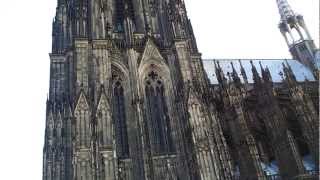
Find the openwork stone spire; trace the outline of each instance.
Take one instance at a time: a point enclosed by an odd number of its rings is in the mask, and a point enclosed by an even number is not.
[[[283,21],[287,21],[288,19],[289,18],[294,16],[295,14],[291,7],[287,1],[288,0],[277,0],[277,4],[279,9],[279,12],[281,16],[281,20]]]
[[[318,74],[317,69],[315,63],[315,57],[316,47],[313,41],[306,24],[302,15],[295,13],[292,9],[287,0],[276,0],[279,10],[281,18],[279,25],[279,29],[285,40],[294,59],[297,59],[309,68],[314,72],[314,76],[317,78]]]

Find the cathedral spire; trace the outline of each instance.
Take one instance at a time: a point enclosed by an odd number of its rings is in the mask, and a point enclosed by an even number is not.
[[[260,68],[261,70],[262,78],[265,83],[271,83],[272,81],[271,75],[268,67],[264,68],[261,61],[259,61]]]
[[[272,78],[271,73],[268,66],[265,68],[265,72],[267,76],[269,81],[272,82]]]
[[[316,77],[317,74],[315,62],[316,62],[315,54],[317,49],[314,43],[307,27],[304,20],[303,16],[294,12],[289,4],[287,0],[277,0],[277,4],[279,9],[279,11],[281,18],[279,25],[279,29],[285,40],[294,59],[296,59],[313,71]]]
[[[250,61],[252,69],[251,68],[253,77],[254,84],[259,86],[261,83],[261,79],[257,70],[254,64],[253,65],[253,61]]]
[[[281,15],[281,19],[282,21],[286,21],[290,18],[294,16],[295,16],[294,12],[291,7],[287,1],[288,0],[277,0],[277,3],[280,15]]]
[[[259,67],[260,65],[261,74],[264,81],[267,77],[267,75],[263,66],[261,62],[262,61],[259,61]]]
[[[295,13],[292,9],[287,0],[277,0],[277,3],[279,11],[281,18],[280,23],[280,27],[285,24],[289,25],[288,28],[295,28],[298,32],[299,35],[301,39],[307,39],[311,40],[312,39],[310,34],[304,22],[303,16]],[[300,29],[301,27],[302,29],[302,30]],[[305,33],[305,35],[302,34]]]
[[[277,0],[277,4],[278,6],[281,19],[279,25],[280,30],[283,34],[288,33],[290,37],[285,37],[288,45],[290,46],[300,40],[310,40],[312,39],[308,30],[306,26],[302,15],[296,14],[292,9],[287,0]],[[294,32],[296,32],[298,36],[294,36]]]
[[[245,84],[248,84],[248,78],[245,70],[241,61],[242,60],[238,60],[240,65],[240,71],[243,78]]]
[[[292,69],[289,63],[288,64],[288,60],[285,60],[285,62],[287,66],[289,71],[288,72],[296,79]]]
[[[291,67],[287,61],[285,62],[287,63],[282,63],[283,67],[283,71],[286,79],[288,82],[289,83],[294,83],[296,82],[296,78],[291,68]]]
[[[242,85],[241,84],[241,81],[238,75],[238,73],[235,68],[233,62],[231,62],[232,70],[232,78],[234,83],[238,86]]]
[[[221,67],[220,68],[220,64],[219,61],[214,61],[215,68],[215,72],[217,79],[219,83],[222,87],[226,87],[225,86],[227,82],[227,80],[223,71]]]

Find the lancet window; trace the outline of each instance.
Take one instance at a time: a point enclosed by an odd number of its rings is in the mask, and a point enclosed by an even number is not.
[[[114,82],[113,89],[113,112],[115,128],[117,156],[121,158],[125,158],[129,156],[128,134],[127,131],[127,120],[126,113],[125,100],[123,84],[122,80],[119,78]]]
[[[145,86],[147,117],[147,121],[149,129],[149,137],[153,153],[157,155],[170,153],[174,151],[174,147],[172,141],[170,123],[168,112],[168,108],[166,103],[165,94],[165,88],[162,80],[157,73],[152,71],[146,79],[145,84],[146,88]]]

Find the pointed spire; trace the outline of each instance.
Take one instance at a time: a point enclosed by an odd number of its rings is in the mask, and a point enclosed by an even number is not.
[[[259,61],[259,63],[261,71],[263,81],[267,83],[271,83],[272,81],[271,74],[268,67],[264,68],[261,61]]]
[[[288,60],[285,60],[285,62],[291,74],[294,75],[293,71],[289,63],[288,64]]]
[[[291,67],[287,61],[284,62],[286,63],[282,63],[283,67],[283,71],[286,79],[288,83],[292,83],[296,82],[296,78],[291,68]]]
[[[261,69],[262,78],[263,80],[267,80],[267,75],[264,68],[263,67],[262,63],[260,62],[262,61],[259,61],[260,71]]]
[[[248,80],[246,72],[242,64],[241,60],[238,60],[240,65],[240,71],[243,78],[245,84],[248,84]]]
[[[72,109],[71,105],[69,104],[67,108],[67,111],[69,116],[67,117],[72,117],[73,116]]]
[[[51,110],[51,106],[52,104],[49,99],[49,97],[47,97],[46,104],[46,115],[50,114],[49,113],[49,110]]]
[[[81,89],[78,96],[76,103],[75,109],[74,111],[76,112],[82,109],[88,110],[90,107],[85,93],[83,89]]]
[[[272,78],[270,70],[269,71],[268,65],[265,69],[265,72],[268,77],[268,79],[271,83],[272,82]]]
[[[63,113],[64,117],[70,118],[71,116],[72,118],[72,109],[69,103],[67,101],[64,106]]]
[[[281,21],[287,21],[290,17],[294,17],[295,15],[295,14],[291,7],[287,1],[288,0],[277,0],[277,3],[279,11],[281,17]]]
[[[62,118],[63,120],[61,111],[58,111],[57,118],[57,122],[59,122],[57,123],[62,122]]]
[[[231,64],[232,70],[232,75],[234,76],[238,76],[237,72],[234,66],[233,62],[229,63]]]
[[[47,119],[48,117],[47,122],[48,124],[47,125],[53,124],[54,122],[54,117],[53,112],[51,107],[49,110],[48,116]]]
[[[287,1],[288,0],[277,0],[277,6],[278,4],[279,11],[281,18],[279,25],[279,29],[285,40],[290,50],[290,52],[294,59],[296,59],[313,71],[316,69],[314,62],[315,60],[314,53],[317,48],[312,38],[306,25],[302,15],[296,14],[291,8]],[[294,31],[298,35],[294,36]]]
[[[96,109],[99,110],[105,108],[109,109],[108,98],[107,98],[105,89],[104,85],[101,85],[100,90],[100,94],[99,96],[97,105]]]
[[[221,86],[224,87],[226,85],[227,81],[226,77],[225,76],[221,67],[220,68],[220,64],[219,61],[214,60],[215,69],[215,73],[218,81]]]
[[[294,81],[296,81],[296,77],[292,69],[290,64],[289,64],[287,60],[285,60],[287,67],[288,67],[288,71],[291,77]]]
[[[63,117],[61,111],[58,111],[56,122],[56,126],[55,129],[56,127],[55,133],[56,131],[55,136],[59,138],[60,138],[62,134],[61,133],[63,126]]]
[[[253,65],[253,61],[250,61],[252,67],[252,71],[253,79],[254,83],[258,85],[261,84],[261,79],[257,70],[254,64]]]
[[[264,69],[262,64],[260,60],[259,63],[259,65],[262,73],[264,73]]]
[[[241,81],[235,68],[233,62],[231,62],[232,70],[232,78],[234,82],[238,85],[241,85]]]
[[[51,140],[51,141],[49,141],[49,144],[52,145],[52,140],[52,139],[54,135],[54,117],[52,109],[50,108],[47,118],[46,127],[46,135],[48,139],[45,140],[50,140]]]

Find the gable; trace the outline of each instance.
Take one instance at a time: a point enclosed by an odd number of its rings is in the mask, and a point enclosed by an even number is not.
[[[76,100],[77,104],[76,102],[75,112],[77,112],[81,110],[87,110],[88,112],[89,108],[89,105],[86,97],[83,91],[80,91],[80,93],[77,102]]]
[[[110,110],[110,108],[108,100],[104,90],[104,88],[102,88],[101,94],[99,99],[98,102],[97,106],[96,110],[97,108],[97,113],[100,111],[105,110],[103,111],[107,110]]]
[[[161,54],[158,48],[152,40],[152,39],[149,38],[147,42],[141,59],[141,63],[142,63],[147,60],[151,59],[156,60],[162,60],[164,59]]]

